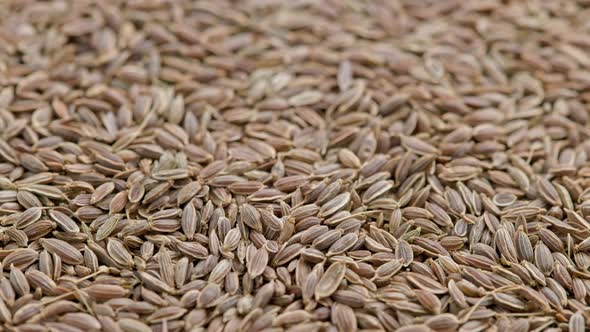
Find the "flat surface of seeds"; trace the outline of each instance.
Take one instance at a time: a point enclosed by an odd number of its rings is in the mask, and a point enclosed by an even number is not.
[[[405,0],[338,1],[48,0],[2,0],[0,10],[0,332],[63,331],[109,332],[206,331],[427,331],[584,331],[590,323],[590,252],[590,2],[586,0],[509,1]]]

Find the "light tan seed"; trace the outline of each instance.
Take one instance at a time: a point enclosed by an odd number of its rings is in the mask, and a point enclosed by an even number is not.
[[[546,275],[550,275],[553,270],[554,261],[551,252],[547,246],[544,243],[540,242],[535,246],[534,252],[535,264],[539,269],[542,272]]]
[[[510,206],[511,205],[515,202],[517,198],[514,194],[510,193],[499,193],[493,196],[493,203],[500,207]]]
[[[495,242],[497,247],[499,251],[505,259],[509,261],[514,263],[518,262],[516,250],[513,242],[510,235],[506,229],[502,227],[502,228],[498,229],[495,235]]]
[[[319,212],[319,216],[326,217],[330,216],[346,206],[350,201],[351,196],[350,193],[342,193],[324,204],[320,207]]]
[[[60,322],[76,327],[80,329],[89,331],[93,330],[97,330],[101,328],[101,325],[99,321],[91,315],[84,313],[67,313],[60,318]]]
[[[331,245],[328,251],[327,256],[339,255],[344,253],[357,243],[358,239],[358,235],[355,233],[350,233],[343,236]]]
[[[91,297],[98,301],[104,301],[112,299],[119,298],[126,296],[127,292],[123,287],[116,285],[112,285],[96,283],[83,289],[85,293],[86,293]]]
[[[569,331],[575,332],[580,331],[585,331],[585,319],[581,312],[576,313],[570,317],[568,324]]]
[[[138,320],[129,318],[123,318],[117,321],[118,327],[125,332],[149,332],[153,330],[149,327],[149,326],[142,322]]]
[[[12,265],[10,268],[10,282],[13,288],[18,295],[22,296],[30,292],[30,286],[27,279],[24,273],[16,266]]]
[[[122,216],[123,215],[110,215],[107,220],[97,229],[95,237],[96,241],[100,241],[110,236],[117,227],[120,220],[121,220]]]
[[[336,291],[340,283],[344,277],[346,270],[346,266],[342,263],[335,263],[330,265],[318,282],[314,292],[316,299],[320,299],[329,296]]]
[[[80,232],[80,228],[75,221],[65,214],[59,211],[55,210],[50,210],[48,214],[53,221],[55,221],[58,226],[59,227],[66,232],[75,233],[76,233]]]
[[[399,240],[395,248],[395,256],[402,261],[402,265],[406,267],[410,265],[413,261],[414,257],[413,251],[411,247],[406,240]]]
[[[31,207],[19,215],[14,225],[15,227],[19,229],[23,229],[28,226],[34,223],[41,218],[43,211],[41,207]]]
[[[182,212],[181,221],[181,225],[183,232],[187,237],[190,240],[194,238],[194,235],[197,230],[199,222],[197,212],[193,204],[189,202],[184,208]]]
[[[133,266],[134,264],[132,255],[122,242],[118,240],[110,238],[112,239],[108,239],[106,248],[107,252],[114,261],[124,266]]]
[[[357,321],[356,317],[352,308],[346,305],[341,304],[337,303],[331,307],[331,321],[339,330],[344,331],[353,331],[357,330]]]
[[[102,200],[103,199],[111,193],[112,193],[115,188],[115,184],[112,182],[105,182],[96,188],[92,195],[90,199],[90,204],[95,204]]]
[[[247,265],[248,273],[254,278],[262,274],[267,266],[269,258],[268,251],[264,248],[256,249],[256,253],[252,257],[252,258],[248,260]]]
[[[561,205],[561,201],[558,193],[553,184],[546,179],[541,177],[537,182],[537,187],[541,196],[548,202],[553,205]]]
[[[515,248],[518,256],[520,260],[526,260],[532,263],[534,253],[533,252],[533,248],[529,238],[520,228],[516,234],[515,244]]]
[[[379,266],[375,271],[375,272],[374,276],[376,280],[387,280],[391,278],[391,277],[401,270],[402,266],[402,261],[399,259],[395,259]]]
[[[82,264],[83,260],[83,257],[79,250],[74,247],[68,243],[64,241],[57,239],[45,239],[40,239],[41,245],[49,252],[58,256],[67,264],[75,265]]]
[[[375,183],[370,186],[364,193],[362,197],[363,202],[366,202],[364,203],[370,202],[374,200],[385,193],[393,187],[393,181],[383,180]]]

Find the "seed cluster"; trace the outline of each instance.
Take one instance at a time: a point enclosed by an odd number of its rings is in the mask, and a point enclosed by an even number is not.
[[[590,320],[590,116],[590,2],[586,0],[509,1],[415,0],[234,1],[152,0],[3,0],[0,9],[0,331],[20,332],[283,331],[297,332],[366,331],[432,332],[521,331],[584,331]]]

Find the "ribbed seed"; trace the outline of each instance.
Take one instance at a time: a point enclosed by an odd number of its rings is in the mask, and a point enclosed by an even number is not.
[[[316,299],[320,299],[329,296],[336,291],[341,282],[344,277],[346,270],[346,266],[342,263],[334,263],[327,269],[320,279],[315,288],[314,294]]]
[[[57,239],[41,239],[40,242],[43,247],[49,252],[58,256],[67,264],[75,265],[82,264],[83,260],[82,254],[74,247],[68,243],[64,241]]]

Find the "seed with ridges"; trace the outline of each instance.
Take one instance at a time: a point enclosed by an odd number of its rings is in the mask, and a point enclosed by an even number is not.
[[[83,260],[82,254],[74,247],[68,243],[64,241],[57,239],[40,239],[40,242],[43,247],[44,248],[51,253],[59,256],[65,263],[75,265],[82,264]]]
[[[327,269],[319,281],[315,289],[315,298],[318,299],[329,296],[334,292],[335,292],[344,276],[346,271],[346,266],[342,263],[334,263]]]

